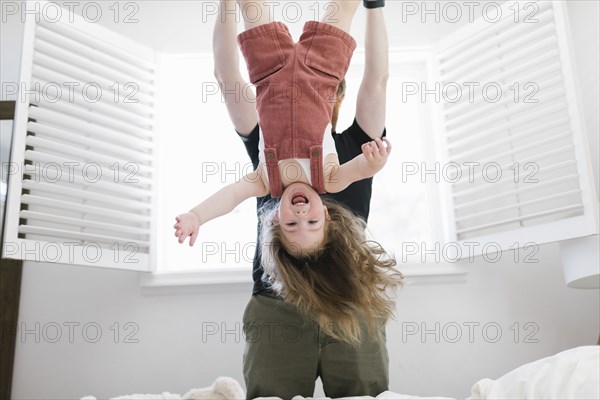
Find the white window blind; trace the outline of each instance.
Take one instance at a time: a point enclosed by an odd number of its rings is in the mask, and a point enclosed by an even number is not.
[[[464,246],[467,242],[483,244],[493,242],[503,250],[589,235],[598,232],[597,202],[575,78],[564,2],[507,2],[503,4],[501,15],[482,18],[448,36],[437,45],[435,79],[443,95],[437,105],[437,124],[445,174],[445,212],[448,217],[446,239]],[[471,253],[464,247],[463,257]]]
[[[41,261],[148,271],[152,268],[155,210],[155,158],[156,142],[154,129],[155,113],[155,52],[105,28],[65,11],[60,21],[45,14],[47,2],[28,2],[22,6],[38,12],[38,16],[28,15],[25,25],[21,66],[20,92],[16,107],[11,160],[3,257]]]

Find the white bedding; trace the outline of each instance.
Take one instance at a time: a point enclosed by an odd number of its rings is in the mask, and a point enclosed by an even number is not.
[[[446,397],[421,397],[413,395],[402,394],[390,391],[386,391],[375,397],[369,396],[355,396],[332,399],[333,400],[355,400],[378,399],[400,400],[409,399],[434,400],[455,400],[457,399]],[[291,400],[312,400],[316,398],[309,398],[300,396],[296,396]],[[267,397],[263,398],[258,398],[253,400],[267,400],[265,399],[274,400],[282,400],[278,397]],[[328,397],[323,399],[329,399]]]
[[[509,372],[495,381],[490,379],[482,379],[472,386],[470,400],[485,399],[600,399],[600,346],[583,346],[561,352],[553,356],[544,358],[524,365]]]
[[[470,400],[499,399],[600,399],[600,346],[583,346],[561,352],[553,356],[544,358],[524,365],[513,370],[495,380],[484,378],[472,385]],[[161,395],[148,395],[137,394],[118,397],[110,400],[184,400],[205,399],[209,397],[196,397],[193,390],[182,396],[165,392]],[[366,396],[345,397],[333,400],[354,400],[381,399],[398,400],[402,399],[455,400],[449,397],[422,397],[386,391],[376,397]],[[262,397],[254,400],[282,400],[278,397]],[[296,396],[292,400],[313,400],[314,398]],[[81,400],[95,400],[94,396],[86,396]],[[218,397],[224,399],[233,400],[237,397]]]

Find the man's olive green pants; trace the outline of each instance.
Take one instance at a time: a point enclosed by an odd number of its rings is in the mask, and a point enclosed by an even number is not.
[[[248,400],[257,397],[278,396],[285,400],[297,395],[313,397],[316,378],[321,378],[325,395],[332,398],[350,396],[370,395],[374,397],[387,390],[389,381],[388,370],[389,359],[385,342],[385,326],[381,327],[377,338],[369,337],[364,323],[362,324],[363,340],[357,347],[338,341],[323,333],[317,323],[305,317],[293,306],[272,295],[260,293],[252,296],[245,310],[243,318],[243,327],[246,343],[243,358],[243,368]]]

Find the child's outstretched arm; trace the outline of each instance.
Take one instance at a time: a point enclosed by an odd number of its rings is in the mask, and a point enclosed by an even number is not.
[[[232,184],[226,186],[192,209],[187,213],[176,216],[175,235],[178,239],[179,243],[183,243],[187,237],[190,237],[189,245],[193,246],[196,240],[200,226],[211,220],[224,215],[230,212],[245,200],[252,197],[263,197],[269,193],[260,173],[254,171]]]
[[[391,142],[385,137],[382,139],[376,138],[375,140],[362,145],[362,153],[351,160],[341,165],[331,168],[328,175],[325,180],[325,188],[327,192],[332,193],[340,192],[354,182],[372,177],[384,167],[392,150]]]

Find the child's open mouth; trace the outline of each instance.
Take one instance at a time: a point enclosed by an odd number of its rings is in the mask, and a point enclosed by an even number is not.
[[[303,205],[308,203],[308,198],[302,194],[298,193],[292,196],[292,205]]]

